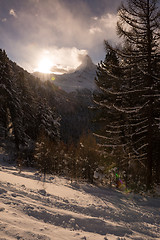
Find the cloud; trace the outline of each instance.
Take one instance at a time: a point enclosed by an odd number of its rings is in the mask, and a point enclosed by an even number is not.
[[[83,56],[87,54],[87,51],[85,50],[80,50],[74,47],[72,48],[68,48],[62,47],[64,48],[58,48],[55,46],[51,48],[46,50],[47,49],[43,49],[37,56],[34,63],[35,66],[44,59],[48,59],[52,64],[52,69],[54,69],[54,71],[58,71],[59,68],[59,72],[65,72],[70,71],[77,68],[81,63],[81,58],[80,60],[79,56]],[[32,49],[33,51],[35,50],[33,49]],[[30,50],[31,52],[31,49]]]
[[[104,15],[100,18],[99,22],[100,20],[100,23],[105,24],[103,25],[107,28],[111,28],[112,30],[114,26],[115,28],[117,21],[117,15],[115,14],[108,13]]]
[[[54,59],[52,59],[56,66],[63,66],[63,68],[68,69],[75,68],[80,63],[77,57],[80,54],[88,53],[90,55],[94,62],[101,60],[104,52],[103,43],[104,39],[115,41],[117,40],[116,31],[115,32],[116,15],[108,11],[107,8],[97,9],[97,7],[109,3],[103,0],[100,5],[98,0],[87,1],[63,0],[38,0],[19,1],[18,9],[15,5],[11,7],[9,13],[18,20],[10,22],[8,18],[4,29],[0,29],[4,37],[0,39],[0,45],[10,52],[12,59],[29,71],[33,71],[37,66],[38,60],[44,56],[44,50],[49,51],[48,55]],[[94,8],[94,4],[96,4],[96,8]]]
[[[28,0],[31,2],[35,3],[39,3],[39,0]]]
[[[100,32],[102,32],[102,29],[98,27],[91,27],[89,30],[90,33],[93,34]]]
[[[16,18],[17,18],[17,15],[14,9],[10,9],[9,14]]]
[[[1,19],[2,22],[6,22],[7,20],[7,18],[5,18]]]
[[[93,20],[94,20],[92,25],[90,29],[89,30],[90,33],[93,34],[102,33],[103,36],[110,34],[110,38],[114,38],[116,37],[115,32],[117,20],[117,15],[115,14],[107,13],[105,14],[98,18],[99,17],[94,17]]]
[[[105,12],[105,13],[100,16],[93,16],[91,19],[90,27],[88,31],[89,35],[90,43],[87,47],[89,54],[93,59],[95,63],[99,62],[99,61],[104,59],[105,55],[104,46],[104,40],[107,40],[113,44],[115,44],[119,41],[116,31],[117,15],[114,13]]]

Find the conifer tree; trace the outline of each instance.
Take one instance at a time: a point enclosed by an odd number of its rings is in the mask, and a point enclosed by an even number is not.
[[[91,183],[93,183],[94,179],[94,173],[97,167],[98,167],[99,161],[100,155],[99,157],[98,149],[99,149],[95,138],[92,133],[85,134],[84,132],[80,138],[78,143],[77,148],[75,159],[74,162],[78,165],[74,167],[77,168],[77,175],[79,175],[79,177],[88,181]]]
[[[3,127],[5,127],[5,132],[6,132],[5,136],[7,133],[11,127],[11,126],[8,125],[12,123],[13,132],[16,148],[19,149],[20,144],[23,143],[24,135],[23,127],[22,122],[22,115],[23,115],[20,103],[16,89],[16,83],[14,77],[13,71],[8,58],[5,52],[5,51],[0,50],[0,88],[2,101],[1,104],[1,108]],[[8,121],[9,117],[10,119],[10,123]]]
[[[36,119],[37,125],[36,129],[37,133],[37,135],[40,134],[41,131],[44,131],[46,135],[47,136],[51,139],[55,141],[59,139],[60,135],[59,134],[59,117],[56,112],[55,109],[51,109],[51,108],[49,105],[49,104],[45,98],[44,97],[43,102],[42,102],[39,97],[39,102],[38,106]]]
[[[39,169],[42,174],[44,174],[44,179],[47,173],[53,173],[53,167],[52,162],[53,154],[52,156],[54,149],[53,150],[51,146],[53,143],[49,138],[49,137],[46,136],[44,131],[42,130],[39,135],[36,143],[34,155],[35,162],[35,166]]]
[[[160,19],[160,14],[157,0],[128,0],[126,6],[122,3],[118,11],[117,33],[123,39],[122,49],[114,48],[106,41],[105,43],[106,49],[109,49],[117,55],[119,60],[121,71],[121,80],[117,90],[107,87],[103,90],[106,92],[106,98],[109,99],[110,103],[104,102],[104,107],[112,110],[113,117],[122,115],[123,117],[124,124],[120,121],[116,126],[112,120],[110,127],[112,134],[115,130],[125,137],[120,139],[125,153],[125,158],[123,159],[128,167],[134,168],[136,164],[141,171],[138,174],[137,180],[143,180],[146,184],[148,190],[152,186],[153,181],[157,180],[158,163],[159,151],[155,144],[158,141],[160,132],[159,127],[160,106],[159,101],[160,77],[159,72],[160,56],[159,52],[160,34],[160,27],[159,23]],[[106,72],[105,76],[106,82],[109,82],[110,77]],[[108,94],[113,95],[113,100],[107,98]],[[116,74],[113,74],[113,82],[115,83]],[[110,140],[115,143],[115,136]]]
[[[18,96],[20,100],[21,104],[21,107],[23,112],[22,121],[26,137],[26,142],[30,140],[35,140],[37,136],[36,135],[36,113],[37,99],[37,95],[32,93],[34,92],[33,91],[30,86],[28,80],[25,75],[23,71],[20,71],[16,76],[16,81]]]

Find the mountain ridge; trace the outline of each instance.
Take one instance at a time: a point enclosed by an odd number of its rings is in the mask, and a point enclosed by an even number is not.
[[[93,63],[91,58],[87,55],[86,55],[81,58],[82,62],[81,63],[73,72],[65,73],[61,75],[56,74],[52,73],[48,74],[38,73],[40,72],[33,73],[33,75],[38,77],[42,80],[44,81],[48,80],[53,81],[54,84],[61,89],[68,93],[73,92],[79,90],[87,89],[91,91],[92,92],[97,89],[97,88],[96,84],[94,80],[96,76],[96,72],[97,66]],[[54,77],[54,81],[53,79]]]

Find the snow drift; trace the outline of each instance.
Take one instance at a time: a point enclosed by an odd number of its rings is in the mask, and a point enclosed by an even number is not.
[[[120,240],[143,240],[160,239],[160,199],[130,194],[126,194],[113,189],[105,188],[101,188],[85,183],[79,183],[55,176],[46,176],[45,182],[42,175],[32,169],[23,169],[20,174],[15,166],[6,165],[1,161],[0,174],[0,239],[6,240],[17,239],[30,240],[34,239],[49,240]]]

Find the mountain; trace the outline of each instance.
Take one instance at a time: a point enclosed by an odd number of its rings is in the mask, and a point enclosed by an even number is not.
[[[75,71],[70,73],[66,73],[62,75],[52,74],[45,74],[36,72],[36,73],[33,74],[38,77],[42,80],[48,80],[53,78],[54,77],[55,78],[54,83],[57,86],[61,89],[68,93],[73,92],[77,90],[81,90],[86,89],[90,90],[92,93],[95,89],[96,91],[96,85],[94,80],[96,76],[96,65],[92,62],[91,58],[87,55],[82,58],[82,62],[80,66],[79,65]]]
[[[96,88],[96,85],[94,80],[96,75],[96,65],[94,64],[93,63],[91,59],[87,54],[83,59],[81,64],[75,71],[71,73],[67,73],[62,75],[55,75],[55,79],[54,84],[58,86],[60,88],[67,92],[72,92],[76,90],[88,89],[89,90],[93,92]]]
[[[91,123],[92,113],[90,113],[89,108],[93,105],[92,92],[84,87],[83,91],[78,91],[76,80],[75,81],[75,88],[71,89],[73,84],[69,81],[64,82],[63,88],[66,89],[67,85],[70,86],[70,92],[65,91],[56,86],[53,81],[42,81],[26,71],[8,58],[6,52],[0,50],[0,117],[0,140],[7,141],[8,139],[16,145],[18,150],[20,146],[33,145],[39,135],[40,129],[43,127],[47,135],[54,136],[54,132],[58,137],[60,133],[60,140],[67,142],[70,140],[77,141],[82,133],[90,131],[92,128]],[[64,75],[67,76],[76,76],[79,74],[90,76],[92,71],[96,68],[89,57],[86,57],[76,71],[72,74]],[[92,85],[94,82],[94,77],[91,77]],[[74,78],[68,78],[70,80],[74,80]]]
[[[93,73],[96,69],[96,65],[92,62],[91,58],[87,55],[86,55],[81,58],[82,62],[80,66],[78,66],[76,70],[79,71],[93,71]]]
[[[58,113],[61,117],[60,126],[60,134],[63,141],[67,142],[71,139],[77,141],[83,132],[93,131],[92,126],[93,113],[88,109],[94,105],[93,100],[93,92],[97,88],[95,83],[96,71],[97,67],[96,66],[88,55],[81,57],[81,63],[74,72],[66,73],[62,75],[50,74],[46,74],[37,72],[33,74],[38,77],[42,80],[42,84],[45,84],[46,91],[48,94],[48,98],[53,100],[49,100],[55,107]],[[53,89],[55,90],[53,95]]]

